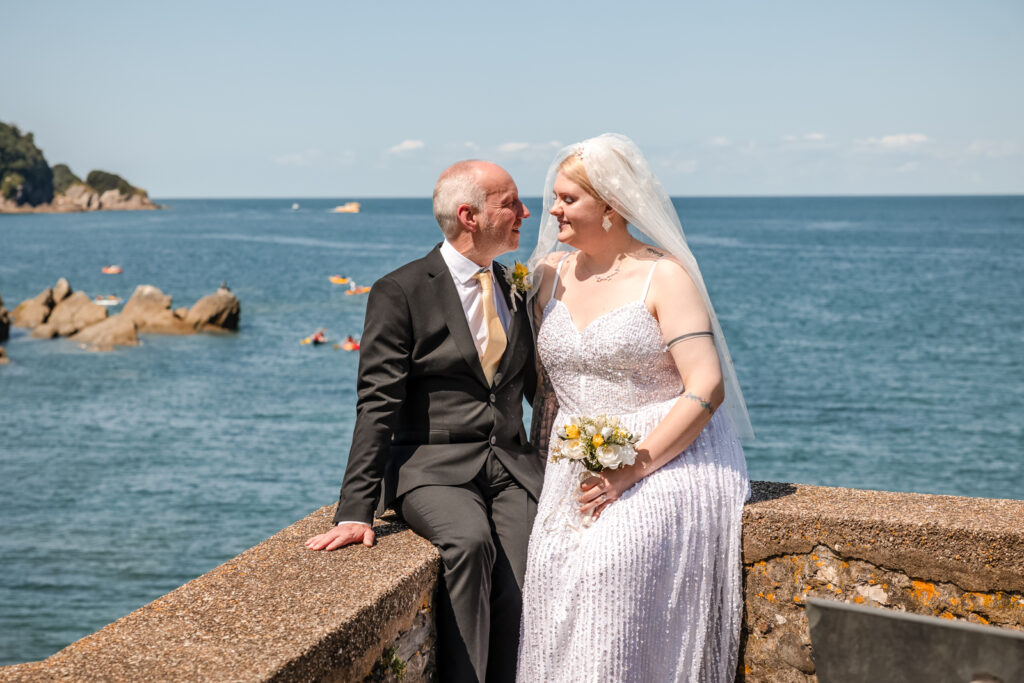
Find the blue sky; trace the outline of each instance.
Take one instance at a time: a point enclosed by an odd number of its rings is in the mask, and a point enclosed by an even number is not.
[[[964,2],[600,2],[434,3],[395,1],[276,2],[2,2],[0,6],[0,120],[33,132],[51,164],[65,161],[81,176],[94,167],[118,172],[156,197],[303,197],[428,196],[440,169],[463,157],[489,158],[509,168],[525,195],[539,195],[547,165],[558,146],[610,130],[630,135],[644,149],[669,192],[676,195],[755,195],[1021,193],[1024,187],[1024,5],[1020,0]]]

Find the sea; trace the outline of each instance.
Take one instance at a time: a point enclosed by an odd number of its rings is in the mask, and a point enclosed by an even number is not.
[[[0,293],[8,310],[65,277],[76,291],[128,298],[139,284],[155,285],[184,307],[226,283],[241,301],[241,327],[234,335],[143,336],[141,346],[104,353],[85,351],[69,340],[37,340],[15,327],[5,345],[11,363],[0,367],[0,665],[42,658],[225,561],[337,497],[352,433],[358,353],[299,343],[320,327],[335,341],[361,334],[366,299],[328,281],[337,274],[364,285],[428,251],[441,239],[427,199],[363,199],[358,215],[329,212],[341,199],[275,199],[159,200],[165,211],[0,216]],[[757,435],[745,448],[752,479],[978,497],[1024,499],[1024,196],[950,197],[681,198],[674,200],[726,334]],[[540,199],[532,199],[519,251],[504,260],[525,259],[536,240]],[[108,263],[123,266],[119,276],[100,272]]]

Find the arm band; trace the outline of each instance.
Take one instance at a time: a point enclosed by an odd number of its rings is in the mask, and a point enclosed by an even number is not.
[[[673,339],[666,344],[666,348],[670,348],[677,343],[693,338],[706,336],[709,337],[713,337],[713,332],[709,331],[704,331],[700,332],[695,332],[682,335]]]

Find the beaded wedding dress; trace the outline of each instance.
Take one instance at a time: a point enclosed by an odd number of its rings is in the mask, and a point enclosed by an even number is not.
[[[665,681],[722,682],[735,680],[742,607],[740,530],[742,507],[750,491],[742,448],[726,415],[717,412],[692,444],[677,457],[636,484],[605,509],[593,526],[582,526],[575,500],[583,466],[571,461],[549,462],[530,540],[523,594],[523,617],[517,677],[521,681]],[[545,310],[537,341],[539,354],[559,403],[556,427],[576,415],[618,415],[625,427],[642,438],[655,428],[683,392],[682,380],[664,344],[659,325],[644,305],[651,275],[639,298],[601,316],[581,330],[577,328],[566,305],[552,296]]]

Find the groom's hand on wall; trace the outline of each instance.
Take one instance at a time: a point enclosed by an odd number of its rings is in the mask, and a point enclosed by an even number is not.
[[[360,542],[369,547],[374,543],[375,535],[370,525],[358,523],[343,523],[334,527],[328,532],[309,538],[305,544],[307,548],[314,550],[333,550],[353,543]]]

